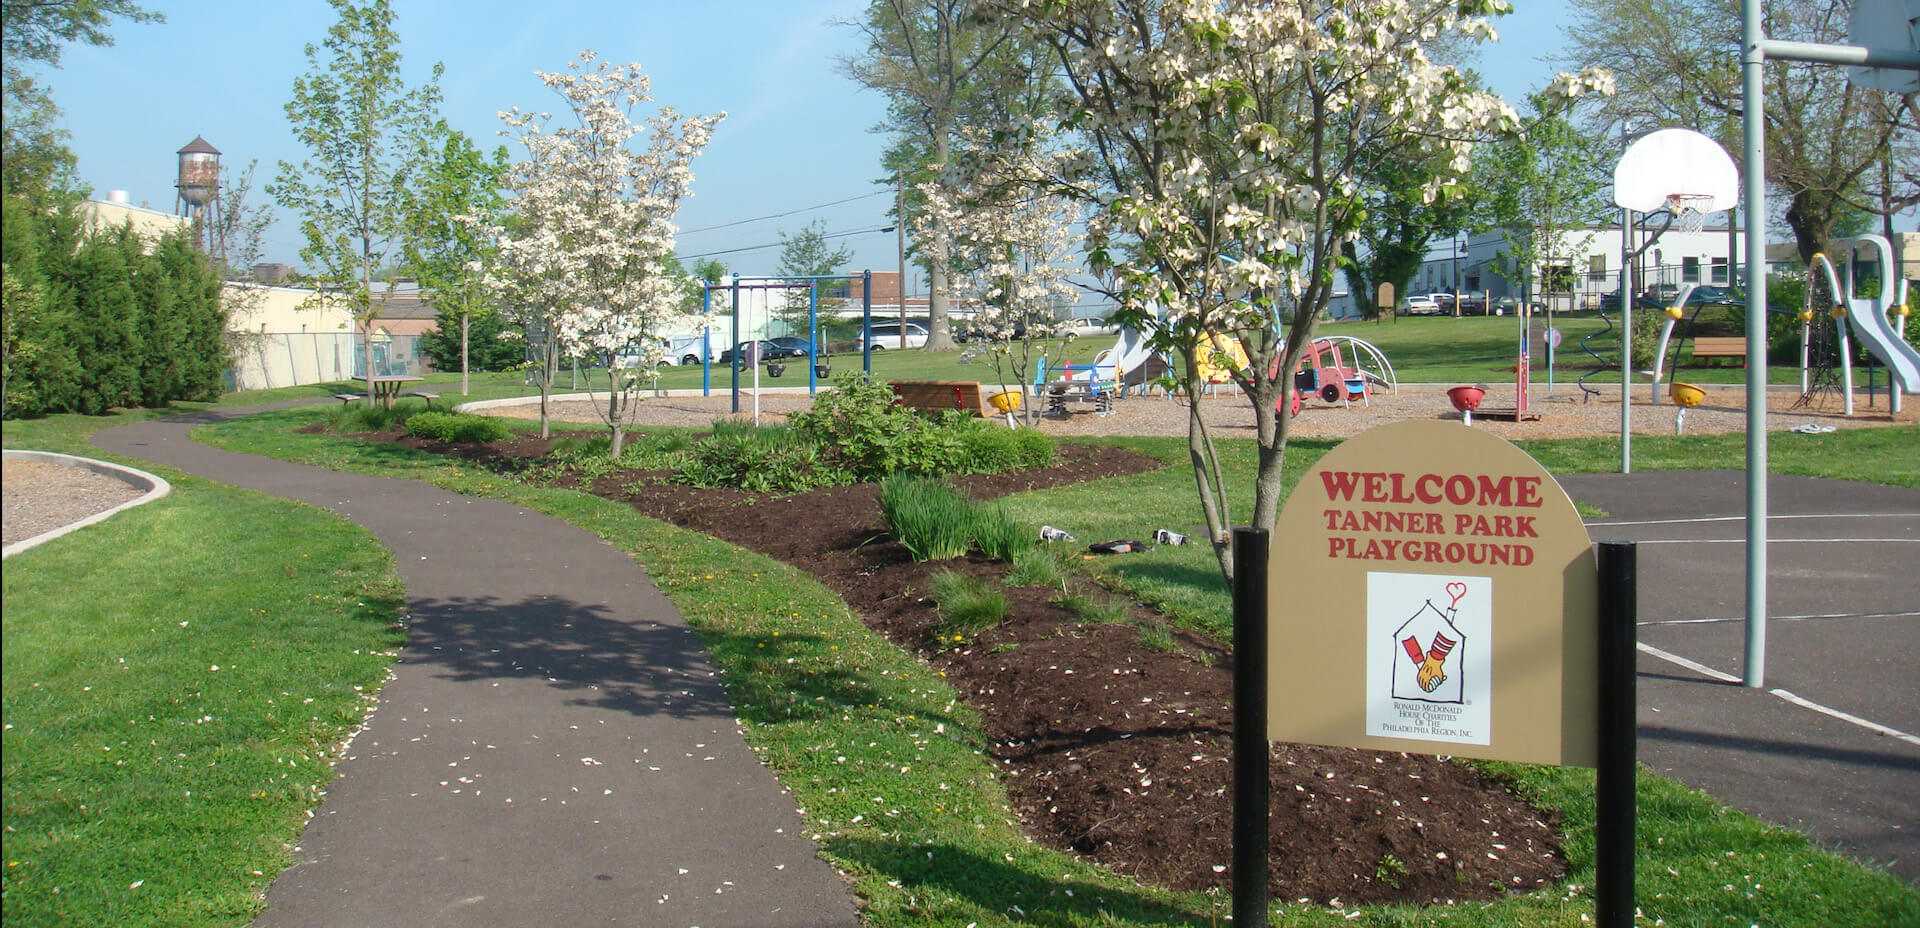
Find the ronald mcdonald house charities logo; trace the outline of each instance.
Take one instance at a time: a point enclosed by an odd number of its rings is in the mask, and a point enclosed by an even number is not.
[[[1372,571],[1367,574],[1367,641],[1364,649],[1367,681],[1366,735],[1373,736],[1487,745],[1491,736],[1491,629],[1492,579],[1484,577]]]

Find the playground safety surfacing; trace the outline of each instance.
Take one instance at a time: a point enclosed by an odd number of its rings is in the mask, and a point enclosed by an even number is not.
[[[1744,475],[1730,471],[1571,476],[1562,481],[1573,497],[1610,513],[1588,525],[1595,539],[1640,541],[1640,759],[1649,766],[1767,820],[1806,831],[1823,843],[1920,883],[1920,671],[1920,491],[1815,478],[1775,477],[1770,480],[1769,616],[1764,688],[1740,686],[1744,640]]]

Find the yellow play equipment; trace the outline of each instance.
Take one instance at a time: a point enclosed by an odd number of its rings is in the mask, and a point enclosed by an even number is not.
[[[1239,339],[1217,334],[1209,334],[1204,342],[1199,346],[1198,369],[1201,380],[1208,384],[1221,384],[1229,381],[1233,372],[1247,369],[1251,365],[1247,354]]]
[[[1006,418],[1009,427],[1015,426],[1014,413],[1023,407],[1023,396],[1018,390],[1003,390],[994,393],[988,397],[989,404]]]

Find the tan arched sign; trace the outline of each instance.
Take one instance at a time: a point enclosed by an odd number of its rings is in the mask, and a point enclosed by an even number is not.
[[[1539,464],[1510,442],[1454,421],[1411,421],[1374,428],[1334,448],[1300,479],[1277,523],[1272,544],[1269,591],[1268,732],[1269,740],[1591,767],[1597,750],[1597,568],[1589,537],[1569,497]]]

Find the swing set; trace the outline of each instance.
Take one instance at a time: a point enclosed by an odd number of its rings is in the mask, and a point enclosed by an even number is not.
[[[872,272],[868,270],[857,274],[797,276],[733,276],[726,282],[704,282],[702,290],[701,331],[702,396],[712,396],[712,327],[713,296],[716,291],[726,292],[731,310],[732,344],[730,370],[731,413],[741,412],[741,367],[750,364],[753,371],[751,385],[752,409],[756,423],[759,417],[759,378],[761,362],[769,360],[759,357],[759,337],[742,350],[741,327],[744,310],[741,301],[742,291],[808,291],[807,330],[808,395],[817,393],[818,381],[830,371],[819,337],[819,303],[823,283],[843,282],[849,286],[856,280],[861,284],[862,320],[862,370],[870,374],[872,369]]]

